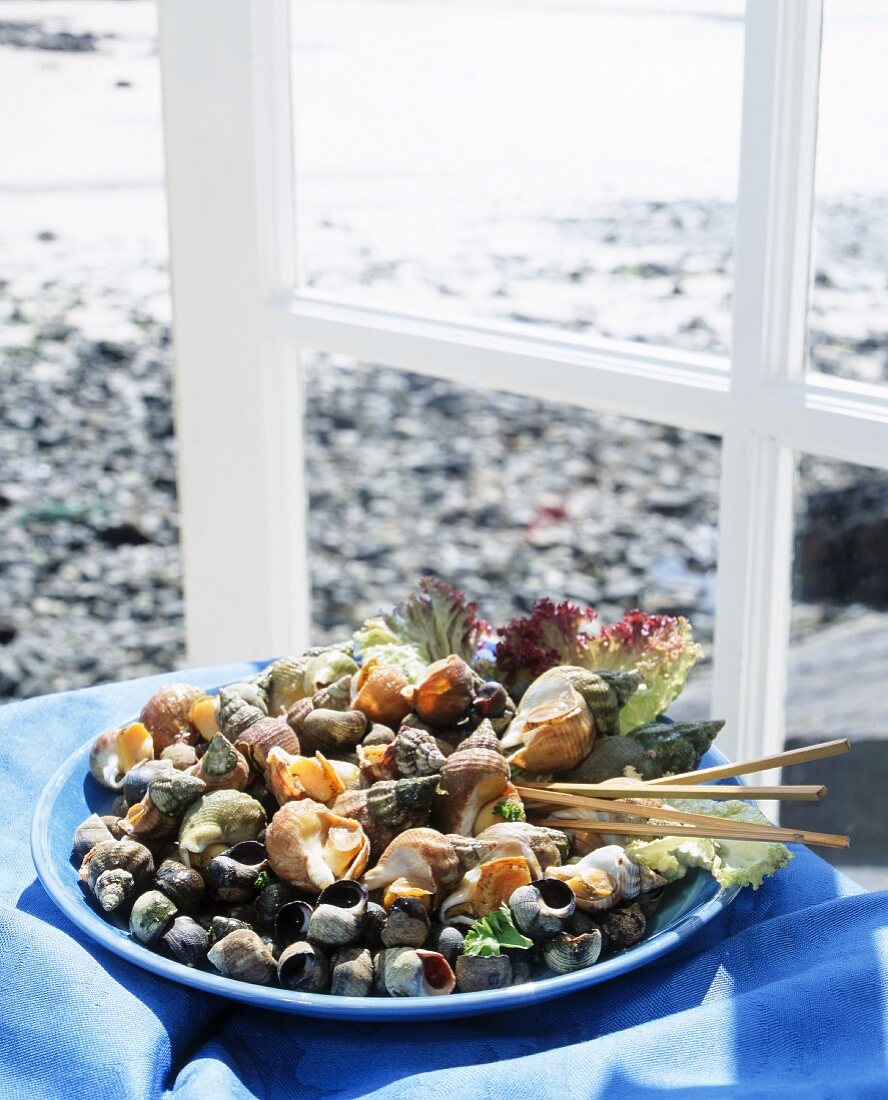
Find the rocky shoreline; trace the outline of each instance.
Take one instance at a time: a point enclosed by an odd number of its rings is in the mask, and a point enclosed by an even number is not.
[[[436,572],[468,591],[491,620],[504,621],[544,594],[594,604],[605,621],[631,606],[688,615],[708,652],[713,628],[719,442],[706,436],[494,392],[469,390],[409,373],[315,355],[306,360],[308,470],[313,618],[317,641],[343,636],[365,616],[405,595],[422,572]],[[44,223],[0,226],[0,701],[172,669],[185,663],[175,466],[168,280],[164,233],[144,230],[143,218],[163,225],[159,187],[135,184],[82,198],[113,210],[126,231],[84,231],[79,209],[43,195]],[[488,234],[502,245],[477,251],[458,268],[397,264],[361,245],[370,211],[331,228],[318,216],[308,228],[308,241],[342,237],[337,267],[309,269],[316,287],[351,286],[397,301],[439,300],[497,316],[708,351],[724,351],[729,334],[732,214],[725,202],[602,202],[569,219],[554,215],[523,226],[522,248],[510,247],[514,227],[499,223]],[[888,549],[888,479],[884,473],[803,458],[800,470],[795,630],[798,637],[859,612],[855,604],[885,610],[884,550]],[[811,353],[820,370],[873,381],[888,378],[888,344],[877,312],[888,256],[886,202],[851,200],[822,208]],[[83,53],[77,64],[113,53],[115,40],[85,27],[29,19],[0,23],[3,55]],[[143,59],[152,42],[121,38],[114,86],[130,94],[131,56]]]

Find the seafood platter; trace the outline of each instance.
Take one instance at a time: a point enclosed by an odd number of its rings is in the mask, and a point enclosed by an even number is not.
[[[494,632],[460,592],[427,577],[410,599],[364,624],[349,640],[274,661],[254,676],[211,693],[187,683],[170,683],[147,699],[137,719],[95,735],[49,785],[35,819],[32,848],[41,878],[58,905],[95,939],[147,969],[201,988],[272,1007],[333,1016],[461,1015],[536,1001],[623,972],[671,948],[748,886],[755,888],[793,857],[763,816],[732,787],[713,788],[716,800],[670,796],[669,777],[693,774],[702,759],[725,762],[710,746],[723,722],[671,722],[663,717],[700,653],[685,619],[629,613],[619,623],[599,628],[592,610],[540,599],[529,613]],[[61,841],[55,806],[84,815]]]

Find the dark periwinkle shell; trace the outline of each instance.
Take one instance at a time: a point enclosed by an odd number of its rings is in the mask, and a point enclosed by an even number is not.
[[[175,860],[169,859],[162,862],[155,875],[154,886],[172,900],[178,908],[183,910],[192,909],[201,904],[205,895],[205,885],[200,872],[194,868],[189,868]]]
[[[510,959],[507,955],[493,956],[468,956],[463,954],[457,957],[455,969],[457,987],[461,993],[504,988],[512,983],[512,968]]]
[[[216,915],[212,917],[208,930],[209,939],[210,945],[214,944],[232,932],[241,929],[246,929],[251,930],[251,926],[246,922],[229,917]]]
[[[608,950],[619,951],[638,943],[645,934],[647,922],[641,907],[637,903],[609,910],[602,915],[601,928]]]
[[[254,902],[254,907],[257,923],[262,927],[268,930],[272,930],[277,916],[281,908],[286,904],[297,899],[298,894],[295,888],[286,883],[278,882],[272,882],[260,891]]]
[[[368,996],[372,991],[374,971],[371,953],[366,947],[347,947],[339,950],[331,959],[331,979],[330,993],[334,995],[354,997]]]
[[[206,960],[210,944],[206,930],[191,917],[184,915],[176,918],[168,929],[160,938],[176,960],[184,965],[191,967],[201,966]]]
[[[123,796],[128,807],[142,801],[148,790],[149,785],[152,779],[161,772],[174,770],[174,766],[171,760],[147,760],[133,766],[126,774],[123,785]]]
[[[276,915],[274,923],[274,936],[276,941],[285,946],[300,940],[306,939],[313,910],[307,902],[300,900],[287,901],[280,907]]]
[[[374,902],[368,902],[361,942],[373,952],[377,951],[382,945],[382,931],[388,918],[384,906]]]
[[[368,897],[367,888],[361,883],[347,878],[334,883],[322,890],[318,898],[318,905],[327,904],[346,909],[360,909],[365,905]]]
[[[398,946],[421,947],[427,940],[430,926],[428,912],[418,897],[400,897],[391,905],[381,936],[383,945],[390,948]]]
[[[312,945],[306,941],[299,941],[290,945],[282,952],[277,965],[278,979],[282,988],[307,992],[325,992],[329,983],[329,964],[326,956],[321,949]]]
[[[453,967],[457,958],[463,952],[464,936],[461,930],[453,925],[434,925],[431,930],[428,942],[428,946],[442,955]]]
[[[475,693],[472,703],[472,709],[483,718],[497,718],[503,715],[509,702],[509,697],[504,687],[496,681],[487,681],[482,683]]]

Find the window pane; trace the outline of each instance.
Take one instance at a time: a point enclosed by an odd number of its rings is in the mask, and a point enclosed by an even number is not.
[[[810,363],[815,369],[849,379],[882,383],[888,376],[888,187],[888,76],[884,60],[888,41],[888,0],[825,0],[817,163],[814,268],[810,318]]]
[[[787,748],[846,736],[853,742],[852,754],[791,769],[792,782],[824,782],[830,789],[824,804],[783,803],[781,823],[849,834],[853,844],[849,851],[823,849],[819,852],[865,885],[882,889],[888,887],[888,817],[881,812],[880,785],[888,780],[888,725],[885,718],[885,686],[888,681],[888,577],[884,565],[888,551],[888,472],[806,456],[799,464],[793,581],[793,624],[786,711]],[[860,797],[866,791],[875,792],[872,797]]]
[[[399,371],[379,368],[343,358],[306,354],[310,525],[314,636],[320,642],[347,636],[362,619],[406,596],[425,572],[442,576],[477,600],[485,617],[498,624],[527,611],[536,597],[568,598],[594,605],[606,623],[630,608],[687,615],[708,655],[713,623],[719,442],[709,437],[491,391],[477,391]],[[688,688],[689,705],[696,716],[708,714],[708,688]],[[691,680],[709,681],[699,668]]]
[[[407,310],[442,310],[709,350],[727,350],[743,48],[742,0],[710,0],[689,13],[620,9],[614,5],[505,4],[492,0],[467,5],[435,0],[301,0],[294,4],[294,89],[302,265],[307,285]]]

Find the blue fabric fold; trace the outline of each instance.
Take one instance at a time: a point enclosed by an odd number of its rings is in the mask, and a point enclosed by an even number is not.
[[[129,718],[169,675],[27,701],[0,709],[0,749],[3,779],[0,816],[0,1097],[175,1097],[184,1100],[224,1097],[372,1098],[379,1100],[509,1097],[514,1100],[634,1097],[887,1097],[888,1088],[888,895],[865,893],[806,849],[796,848],[796,861],[756,892],[744,890],[730,907],[672,954],[635,972],[533,1009],[424,1025],[350,1024],[272,1013],[207,995],[151,975],[92,944],[58,911],[37,880],[27,843],[35,800],[60,763],[97,730]],[[258,666],[241,665],[184,672],[180,677],[208,687],[240,678]]]

